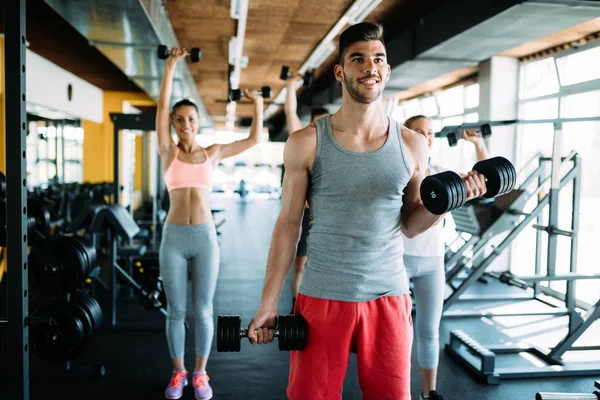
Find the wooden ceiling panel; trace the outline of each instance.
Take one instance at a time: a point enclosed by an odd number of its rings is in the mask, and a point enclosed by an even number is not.
[[[319,0],[303,0],[302,6],[297,9],[292,21],[295,23],[311,25],[312,24],[327,25],[330,29],[350,6],[354,0],[329,0],[325,1]],[[335,20],[331,20],[333,15],[336,15]]]
[[[287,65],[294,70],[298,69],[306,60],[322,39],[337,22],[354,0],[250,0],[247,18],[243,54],[248,57],[248,66],[241,70],[240,87],[258,89],[264,85],[271,86],[274,96],[284,87],[284,83],[279,77],[282,65]],[[237,34],[237,21],[230,18],[230,0],[166,0],[165,5],[179,42],[185,47],[200,47],[203,54],[201,62],[197,64],[189,64],[202,98],[209,112],[219,120],[226,114],[226,103],[228,84],[228,44],[231,38]],[[381,17],[398,4],[415,0],[385,0],[372,14]],[[252,113],[252,106],[241,101],[236,108],[237,117],[250,117]],[[336,59],[335,53],[317,72],[317,77],[331,72],[332,64]]]

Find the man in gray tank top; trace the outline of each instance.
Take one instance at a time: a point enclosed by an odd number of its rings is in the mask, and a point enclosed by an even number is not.
[[[413,336],[408,281],[403,262],[402,233],[411,238],[434,226],[444,216],[432,215],[423,205],[418,191],[425,176],[428,159],[427,141],[423,136],[397,124],[386,116],[382,93],[391,71],[387,61],[382,28],[379,24],[361,23],[349,28],[340,35],[339,60],[334,72],[343,89],[343,104],[336,114],[322,118],[289,138],[284,151],[285,176],[283,184],[281,211],[273,232],[260,308],[248,326],[250,343],[268,343],[274,339],[271,329],[275,327],[277,305],[283,285],[296,251],[305,199],[309,201],[311,226],[308,242],[308,258],[294,311],[303,316],[307,324],[307,344],[304,350],[291,352],[288,399],[340,400],[350,351],[357,353],[359,380],[364,399],[410,400],[410,356]],[[464,177],[469,199],[482,195],[486,191],[484,177],[473,171]]]

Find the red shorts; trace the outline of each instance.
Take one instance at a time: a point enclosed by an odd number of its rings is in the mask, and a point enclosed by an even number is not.
[[[310,297],[299,294],[295,306],[295,313],[300,314],[306,319],[308,328],[308,342],[304,351],[291,351],[289,383],[286,394],[290,400],[341,400],[343,384],[351,351],[357,353],[358,377],[364,400],[410,400],[410,362],[413,334],[411,311],[412,306],[410,295],[391,297],[383,297],[367,302],[349,302],[329,300]]]

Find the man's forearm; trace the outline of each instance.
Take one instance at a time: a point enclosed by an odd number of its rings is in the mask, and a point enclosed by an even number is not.
[[[408,214],[401,217],[401,229],[403,234],[409,238],[415,237],[437,224],[444,216],[444,214],[440,215],[433,214],[426,209],[425,206],[421,205]]]
[[[299,236],[299,228],[277,219],[272,235],[271,244],[268,257],[266,273],[260,306],[265,309],[276,310],[277,305],[285,280],[293,261]]]

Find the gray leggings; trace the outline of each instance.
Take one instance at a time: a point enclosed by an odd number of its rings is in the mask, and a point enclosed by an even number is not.
[[[193,309],[195,316],[195,346],[196,356],[209,356],[214,333],[213,308],[213,300],[218,276],[220,260],[220,252],[214,223],[209,223],[198,225],[179,225],[165,222],[159,253],[160,272],[163,280],[167,301],[166,335],[170,355],[172,359],[178,359],[184,355],[185,347],[185,321],[187,304],[188,262],[192,269],[192,289]]]
[[[416,307],[416,316],[415,321],[416,333],[415,338],[417,345],[417,354],[419,366],[424,369],[430,369],[437,368],[439,361],[439,329],[443,306],[445,285],[444,257],[424,257],[404,255],[404,261],[408,276],[414,282],[414,292]]]

